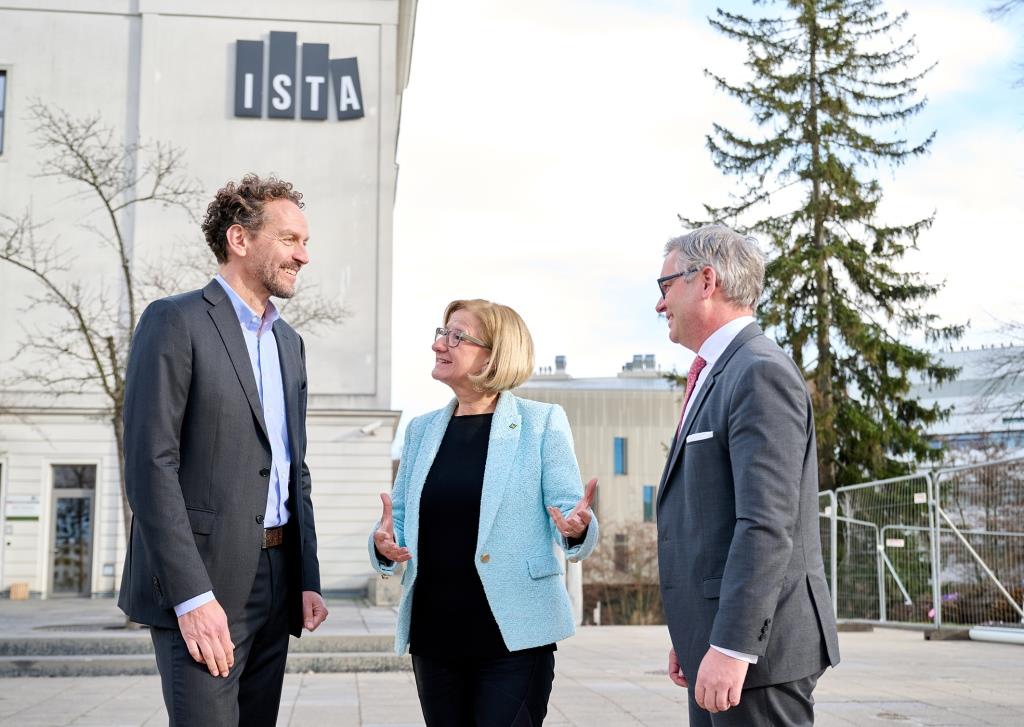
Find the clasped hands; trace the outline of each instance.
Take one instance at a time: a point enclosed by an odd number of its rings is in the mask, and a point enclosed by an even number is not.
[[[698,706],[711,713],[724,712],[740,703],[743,685],[749,664],[744,661],[725,654],[713,648],[709,648],[700,664],[694,689],[694,698]],[[674,648],[669,653],[668,676],[677,686],[688,687],[688,681],[682,670]]]

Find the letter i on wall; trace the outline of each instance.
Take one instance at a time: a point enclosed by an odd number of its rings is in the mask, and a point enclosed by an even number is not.
[[[263,98],[263,75],[264,41],[237,40],[236,46],[235,101],[235,107],[234,112],[236,117],[253,117],[258,118],[262,116]]]

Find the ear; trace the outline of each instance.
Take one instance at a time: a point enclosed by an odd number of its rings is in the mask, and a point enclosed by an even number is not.
[[[719,282],[717,278],[717,273],[712,267],[706,266],[701,273],[702,292],[701,294],[703,299],[707,299],[711,297],[719,286]]]
[[[240,224],[234,224],[227,229],[225,233],[227,244],[227,251],[237,257],[245,257],[248,251],[250,243],[245,230]]]

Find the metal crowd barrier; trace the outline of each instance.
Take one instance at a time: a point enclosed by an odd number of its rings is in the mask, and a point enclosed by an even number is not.
[[[942,626],[1024,621],[1024,458],[851,485],[819,494],[819,519],[824,562],[837,618],[844,620]]]

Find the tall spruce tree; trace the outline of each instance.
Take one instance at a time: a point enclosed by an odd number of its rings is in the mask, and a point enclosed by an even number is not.
[[[721,33],[746,45],[750,80],[736,84],[706,69],[717,86],[749,106],[758,131],[749,136],[716,123],[706,143],[719,170],[743,178],[742,190],[725,206],[704,205],[707,217],[757,235],[770,246],[766,291],[759,308],[760,322],[792,356],[804,372],[815,408],[821,489],[908,472],[916,461],[932,460],[941,454],[929,445],[925,430],[949,413],[938,406],[924,406],[910,395],[914,376],[941,383],[957,374],[927,350],[907,343],[916,335],[931,343],[953,341],[963,333],[963,326],[942,326],[924,305],[942,287],[898,268],[901,260],[934,218],[892,225],[877,219],[883,192],[875,173],[879,164],[899,165],[927,152],[935,133],[916,145],[885,129],[918,113],[925,106],[915,86],[931,68],[911,71],[917,53],[913,38],[898,40],[906,14],[891,16],[878,0],[763,0],[755,5],[785,5],[775,17],[750,17],[719,10],[709,23]],[[703,223],[680,216],[688,226]]]

